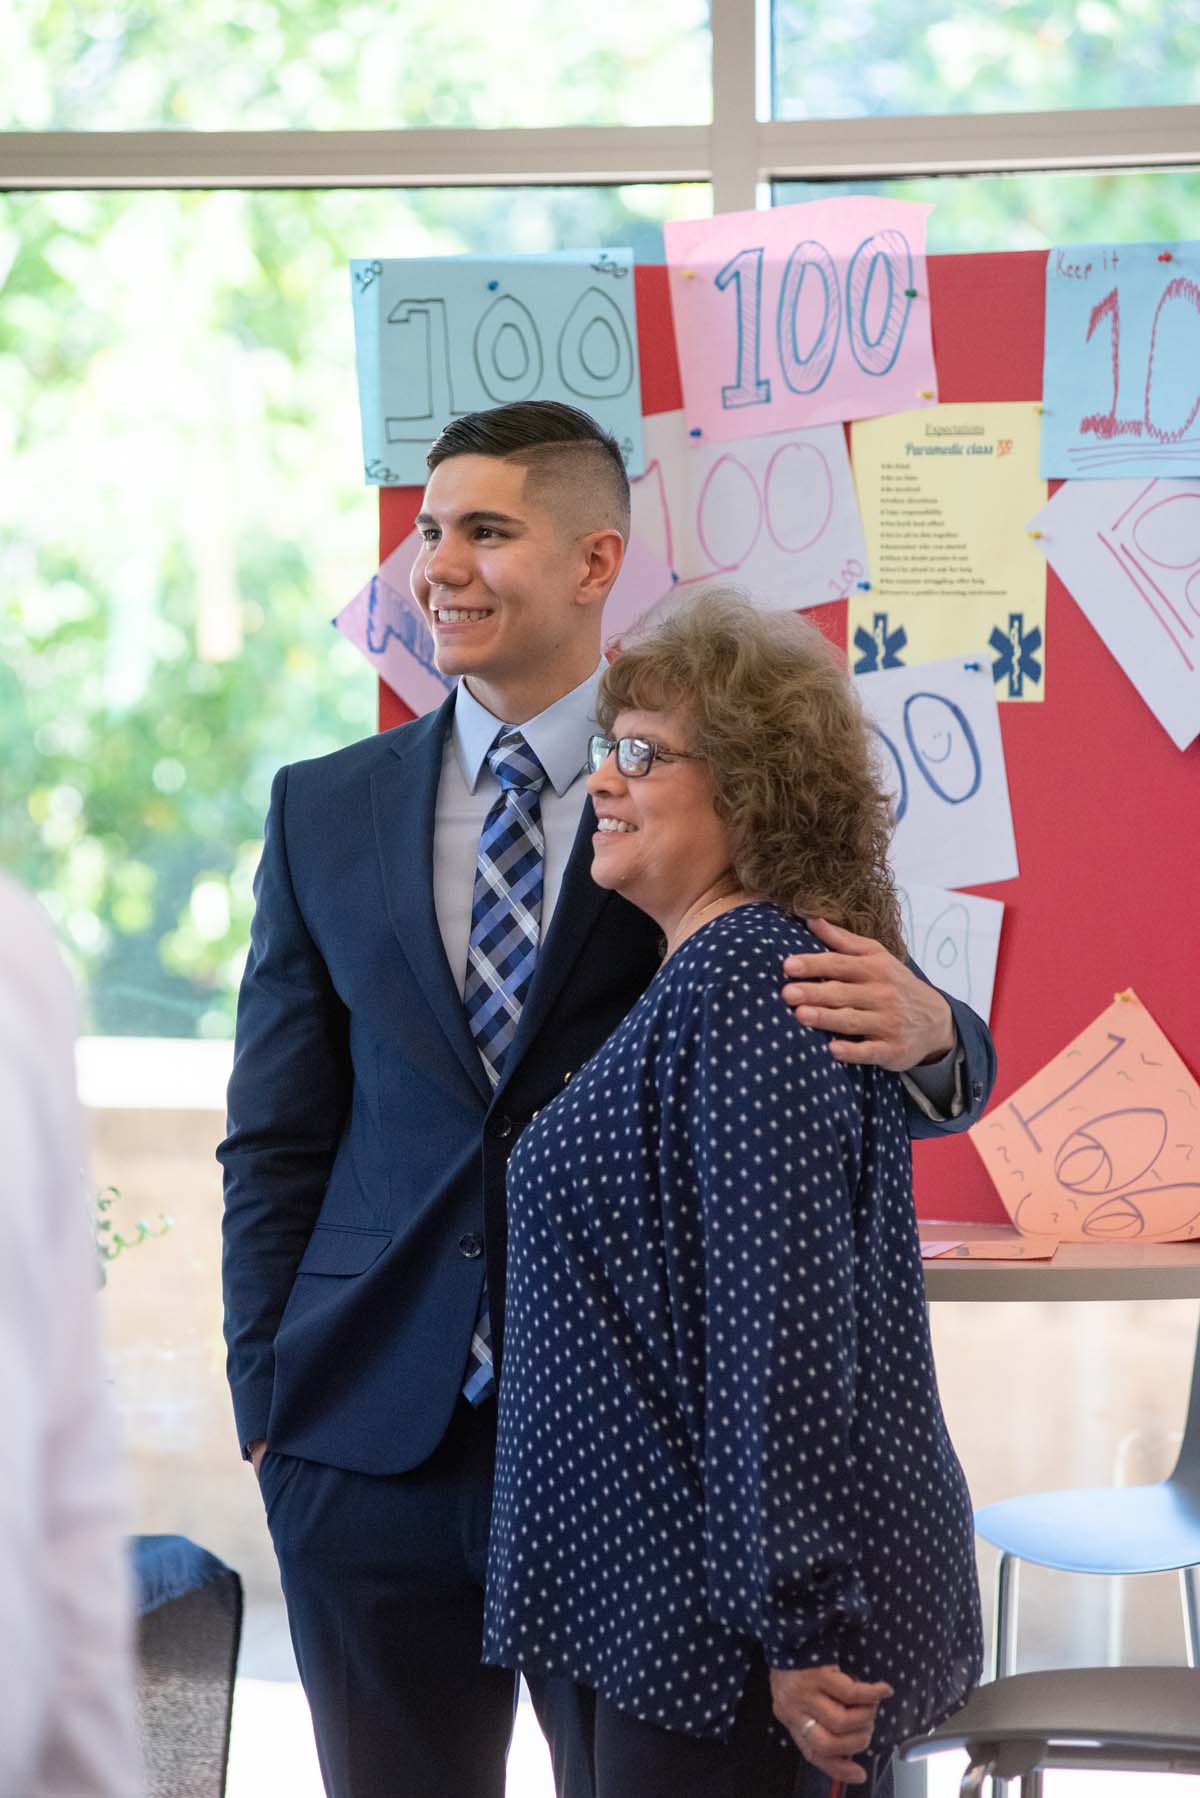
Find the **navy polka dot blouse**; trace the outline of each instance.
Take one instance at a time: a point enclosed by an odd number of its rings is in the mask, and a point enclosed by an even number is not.
[[[836,1662],[855,1677],[891,1682],[896,1695],[881,1708],[873,1747],[879,1750],[951,1713],[979,1676],[981,1637],[970,1498],[941,1413],[931,1353],[912,1197],[909,1139],[898,1075],[837,1063],[823,1034],[798,1026],[780,997],[782,956],[823,947],[797,920],[766,904],[750,904],[720,915],[684,942],[608,1042],[523,1133],[509,1167],[510,1244],[496,1478],[486,1606],[485,1660],[574,1677],[639,1719],[704,1738],[727,1735],[756,1648],[780,1668]]]

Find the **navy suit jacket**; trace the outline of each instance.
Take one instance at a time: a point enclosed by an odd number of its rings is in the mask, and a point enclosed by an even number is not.
[[[227,1136],[218,1153],[225,1171],[223,1276],[228,1367],[240,1440],[347,1469],[387,1475],[417,1466],[437,1447],[458,1399],[486,1266],[496,1355],[502,1350],[507,1158],[522,1127],[602,1043],[644,991],[658,966],[660,933],[648,916],[590,880],[594,816],[587,802],[512,1047],[494,1093],[489,1087],[442,944],[433,890],[434,821],[443,750],[453,714],[452,698],[435,713],[322,758],[286,767],[274,779],[259,872],[250,950],[240,995]],[[972,1102],[964,1117],[938,1127],[909,1102],[913,1136],[963,1130],[980,1114],[995,1078],[995,1056],[986,1026],[969,1008],[952,1000]]]

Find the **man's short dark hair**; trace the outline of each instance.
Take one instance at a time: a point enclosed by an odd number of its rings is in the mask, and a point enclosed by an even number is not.
[[[524,401],[466,414],[450,420],[432,444],[426,458],[430,471],[455,456],[476,455],[516,462],[529,470],[528,491],[578,524],[586,517],[594,519],[584,530],[612,524],[628,540],[630,504],[629,481],[617,440],[583,410],[555,401]]]

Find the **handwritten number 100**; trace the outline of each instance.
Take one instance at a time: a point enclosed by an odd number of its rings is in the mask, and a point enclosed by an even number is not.
[[[1118,289],[1114,286],[1091,311],[1085,338],[1089,343],[1104,319],[1108,319],[1111,338],[1112,398],[1108,412],[1090,414],[1081,419],[1079,429],[1103,439],[1121,436],[1149,436],[1161,442],[1179,441],[1189,429],[1200,412],[1200,390],[1196,395],[1186,419],[1178,428],[1167,430],[1155,424],[1151,416],[1151,396],[1156,344],[1162,315],[1170,303],[1185,299],[1200,315],[1200,286],[1186,277],[1178,276],[1168,282],[1159,300],[1152,323],[1148,353],[1142,418],[1118,419],[1117,412],[1120,377],[1120,310]]]
[[[780,287],[775,334],[779,370],[786,386],[793,394],[812,394],[825,383],[833,367],[845,322],[850,351],[861,369],[870,376],[885,376],[896,363],[912,304],[913,263],[909,242],[901,231],[889,229],[868,236],[850,259],[843,288],[830,250],[816,239],[798,242],[789,256]],[[771,403],[772,382],[762,374],[761,355],[764,248],[760,246],[741,250],[713,278],[720,292],[733,287],[736,323],[736,381],[720,389],[725,410]],[[809,346],[802,351],[798,337],[798,311],[806,283],[818,283],[822,291],[820,324]],[[873,332],[868,323],[868,310],[877,299],[878,324]]]
[[[974,732],[963,710],[944,695],[924,691],[912,693],[905,702],[903,712],[904,735],[915,768],[936,797],[952,807],[964,803],[979,791],[983,776],[983,761]],[[894,823],[898,826],[908,812],[909,786],[905,765],[895,741],[874,722],[868,725],[891,756],[897,778],[893,807]],[[929,743],[945,741],[946,747],[941,755],[934,758]],[[933,772],[950,762],[953,755],[953,775]]]

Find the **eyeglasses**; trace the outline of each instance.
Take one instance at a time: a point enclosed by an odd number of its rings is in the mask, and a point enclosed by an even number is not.
[[[588,765],[591,773],[596,773],[615,749],[618,772],[626,778],[632,779],[647,776],[656,759],[669,762],[679,759],[704,759],[693,752],[668,750],[653,740],[638,736],[630,736],[614,739],[602,733],[591,735],[588,750]]]

